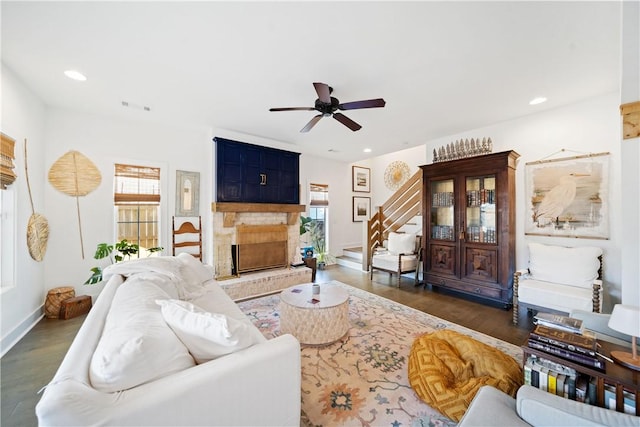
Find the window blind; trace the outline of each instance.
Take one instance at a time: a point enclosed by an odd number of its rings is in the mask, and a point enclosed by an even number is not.
[[[0,153],[0,189],[6,189],[7,186],[12,184],[16,180],[16,175],[13,170],[15,166],[13,162],[15,158],[14,150],[15,140],[2,133],[1,132]]]
[[[328,193],[328,185],[324,184],[320,184],[310,183],[310,206],[329,206]]]
[[[115,164],[115,174],[114,179],[115,183],[114,198],[114,203],[118,205],[139,203],[148,204],[154,204],[158,205],[160,202],[160,168],[122,164]]]

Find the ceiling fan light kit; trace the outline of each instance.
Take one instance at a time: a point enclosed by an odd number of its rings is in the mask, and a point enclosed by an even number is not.
[[[333,88],[324,83],[315,82],[313,84],[318,96],[313,107],[288,107],[272,108],[268,111],[317,111],[321,113],[315,116],[302,128],[300,132],[305,133],[312,129],[319,120],[324,117],[332,117],[353,131],[359,130],[363,127],[357,123],[338,111],[339,110],[348,110],[368,108],[380,108],[385,106],[386,102],[381,98],[349,102],[341,104],[337,98],[331,96]]]

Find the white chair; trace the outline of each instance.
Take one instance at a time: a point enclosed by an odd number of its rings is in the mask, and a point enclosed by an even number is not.
[[[602,280],[602,249],[597,247],[566,247],[529,243],[529,268],[516,271],[514,275],[513,296],[513,324],[518,325],[519,306],[526,305],[528,309],[544,310],[563,313],[568,315],[573,310],[583,310],[591,312],[600,312],[602,308],[603,285]]]
[[[373,273],[374,269],[388,272],[390,276],[397,273],[397,286],[400,287],[401,275],[410,272],[415,272],[414,284],[418,284],[418,276],[419,266],[421,259],[421,237],[413,233],[402,233],[390,232],[388,236],[387,248],[374,248],[370,262],[370,278],[373,279]]]

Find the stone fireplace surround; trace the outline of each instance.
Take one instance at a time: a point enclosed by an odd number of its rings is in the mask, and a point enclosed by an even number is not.
[[[250,226],[286,225],[288,237],[287,242],[288,259],[287,266],[295,260],[300,243],[299,222],[300,212],[304,212],[305,205],[272,204],[256,203],[212,203],[213,261],[215,277],[231,297],[236,299],[280,289],[302,283],[307,283],[311,281],[311,269],[304,267],[293,269],[288,267],[254,272],[241,273],[239,277],[232,275],[232,262],[231,245],[237,244],[237,225]]]

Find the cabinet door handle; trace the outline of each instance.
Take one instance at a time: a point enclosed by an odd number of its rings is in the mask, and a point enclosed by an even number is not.
[[[260,176],[260,185],[266,185],[267,183],[267,175],[263,173],[261,173]]]

